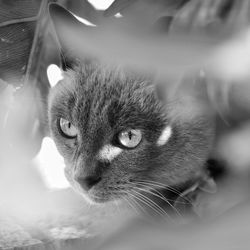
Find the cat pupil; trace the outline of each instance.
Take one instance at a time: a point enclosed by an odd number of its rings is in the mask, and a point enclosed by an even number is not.
[[[130,141],[132,138],[133,134],[130,130],[128,133],[129,139]]]

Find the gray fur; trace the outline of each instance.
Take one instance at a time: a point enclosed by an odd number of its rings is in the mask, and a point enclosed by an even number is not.
[[[73,71],[66,72],[65,78],[52,89],[49,102],[49,116],[51,133],[60,152],[64,157],[66,165],[66,176],[74,187],[81,192],[84,192],[75,180],[75,176],[86,176],[101,172],[102,181],[89,191],[89,195],[95,195],[100,197],[100,201],[110,200],[120,195],[119,191],[129,189],[128,181],[133,182],[137,180],[152,180],[174,186],[184,183],[190,179],[198,176],[207,157],[211,146],[212,136],[208,121],[201,117],[197,117],[193,120],[184,122],[176,120],[176,116],[170,117],[157,97],[149,82],[140,78],[132,77],[117,70],[105,69],[100,65],[96,64],[80,65]],[[132,150],[124,150],[107,165],[99,160],[98,154],[102,147],[108,144],[116,145],[115,138],[118,133],[126,128],[134,128],[143,130],[143,140],[138,147]],[[57,120],[61,117],[68,119],[77,127],[80,133],[76,140],[70,140],[63,137],[58,131]],[[173,130],[172,134],[167,143],[160,147],[156,143],[167,125],[171,126]]]
[[[81,193],[96,202],[103,202],[119,198],[132,188],[130,182],[134,183],[139,180],[148,180],[160,182],[172,186],[181,185],[199,176],[202,172],[202,167],[209,154],[213,139],[213,123],[201,114],[197,114],[191,119],[179,118],[179,107],[169,106],[158,99],[152,79],[146,79],[122,69],[101,65],[97,62],[83,62],[76,65],[65,73],[64,79],[57,84],[51,91],[49,101],[49,122],[51,133],[59,151],[64,158],[66,166],[65,173],[72,186]],[[140,144],[134,149],[125,149],[110,162],[101,161],[98,153],[104,146],[109,144],[117,146],[116,135],[127,128],[141,129],[143,133],[143,138]],[[57,121],[61,117],[70,121],[78,128],[79,132],[77,139],[66,139],[58,131]],[[101,176],[101,180],[87,192],[80,185],[76,180],[77,178],[97,174]],[[167,126],[171,126],[172,130],[171,138],[163,145],[158,147],[157,142],[162,132]]]

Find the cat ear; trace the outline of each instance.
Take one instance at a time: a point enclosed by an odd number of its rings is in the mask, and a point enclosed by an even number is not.
[[[69,34],[73,41],[75,36],[76,38],[80,31],[81,32],[88,28],[88,27],[79,21],[67,10],[58,4],[52,3],[49,6],[49,11],[52,22],[54,26],[58,41],[61,51],[62,66],[63,70],[65,70],[69,68],[73,68],[73,67],[77,62],[77,54],[73,49],[73,44],[69,44],[69,38],[68,40]]]

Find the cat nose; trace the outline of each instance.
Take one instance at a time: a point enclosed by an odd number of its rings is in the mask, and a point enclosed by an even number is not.
[[[87,191],[91,189],[94,186],[101,181],[102,178],[99,176],[87,176],[85,177],[77,177],[76,180],[81,186],[81,187]]]

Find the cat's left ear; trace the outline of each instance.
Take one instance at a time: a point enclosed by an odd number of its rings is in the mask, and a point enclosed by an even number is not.
[[[54,26],[58,41],[61,50],[62,66],[63,70],[70,69],[68,68],[73,68],[74,66],[77,62],[77,53],[74,49],[73,41],[75,36],[76,38],[79,34],[79,32],[83,32],[87,29],[90,28],[84,24],[77,20],[74,15],[73,15],[67,10],[58,4],[52,3],[49,6],[49,11],[52,22]],[[70,41],[69,36],[72,40],[72,42],[70,45]]]

